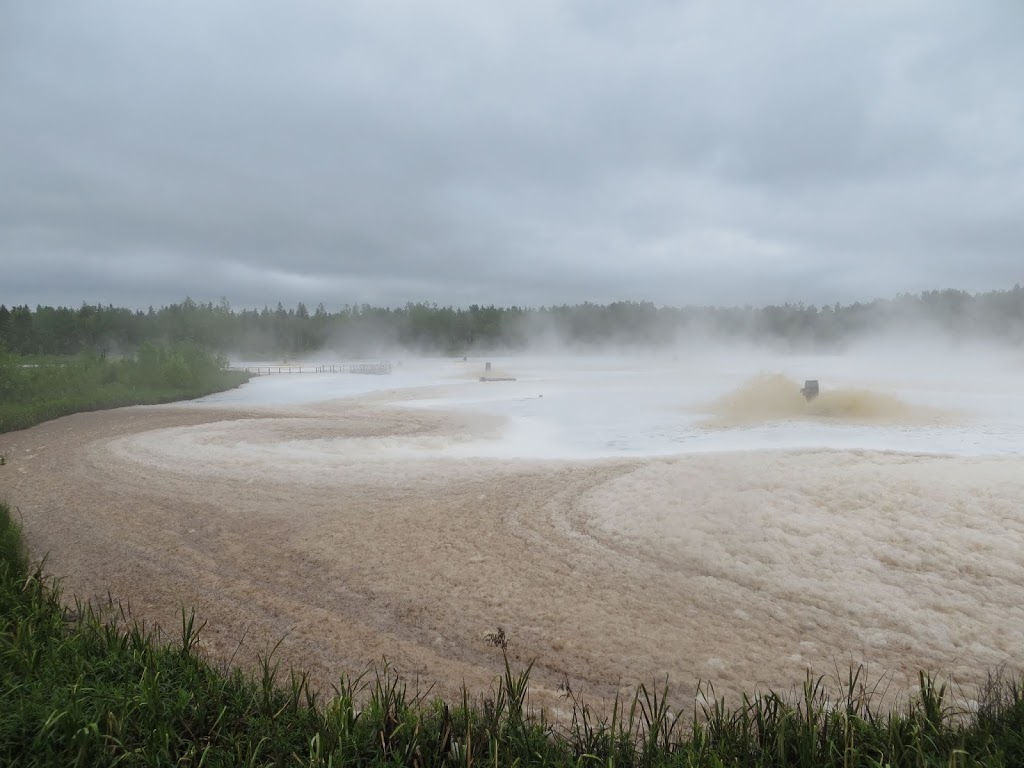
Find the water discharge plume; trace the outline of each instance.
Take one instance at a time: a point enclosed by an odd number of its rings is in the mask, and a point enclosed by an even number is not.
[[[912,405],[892,395],[866,389],[824,389],[819,396],[808,402],[801,393],[799,383],[782,374],[760,374],[746,382],[735,391],[712,403],[709,410],[713,417],[704,424],[714,427],[748,426],[778,421],[803,420],[827,420],[856,424],[922,424],[933,423],[942,417],[942,412],[936,409]]]

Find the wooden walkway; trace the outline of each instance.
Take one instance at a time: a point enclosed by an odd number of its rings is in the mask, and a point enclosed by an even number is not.
[[[359,363],[320,365],[240,366],[231,368],[234,370],[243,371],[256,376],[263,375],[325,373],[359,374],[368,375],[391,375],[393,365],[389,362],[380,362],[378,363]]]

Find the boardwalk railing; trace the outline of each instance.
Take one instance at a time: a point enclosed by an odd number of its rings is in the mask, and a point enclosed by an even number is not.
[[[340,373],[374,375],[391,375],[393,365],[389,362],[380,362],[378,363],[358,363],[323,365],[312,365],[249,366],[233,367],[232,369],[246,372],[253,375],[265,375],[315,373]]]

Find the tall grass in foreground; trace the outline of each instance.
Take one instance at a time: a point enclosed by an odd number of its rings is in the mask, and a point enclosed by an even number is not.
[[[687,713],[671,707],[664,688],[641,686],[631,699],[616,702],[610,716],[600,717],[578,696],[567,694],[572,720],[556,724],[529,705],[529,668],[514,672],[506,655],[504,673],[487,694],[446,702],[412,691],[386,662],[357,677],[342,677],[329,698],[317,696],[304,673],[282,670],[271,652],[254,675],[215,667],[195,652],[199,630],[194,615],[183,611],[178,640],[168,643],[118,606],[62,605],[59,588],[28,562],[10,509],[0,503],[0,766],[189,765],[385,766],[803,766],[1024,766],[1024,690],[1021,679],[990,676],[979,705],[966,712],[952,705],[946,688],[922,673],[919,694],[897,709],[883,710],[873,703],[872,689],[854,668],[843,685],[829,690],[821,679],[808,676],[800,696],[760,693],[730,708],[707,686]]]

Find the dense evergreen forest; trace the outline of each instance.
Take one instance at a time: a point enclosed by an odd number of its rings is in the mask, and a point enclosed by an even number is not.
[[[901,329],[940,332],[953,337],[1024,344],[1024,289],[1019,284],[1011,289],[972,294],[958,290],[931,291],[862,303],[818,307],[799,304],[758,307],[659,307],[649,302],[567,305],[536,308],[480,306],[461,308],[414,302],[395,308],[350,305],[331,313],[321,304],[311,311],[302,302],[295,308],[232,309],[227,300],[204,304],[189,300],[148,311],[84,304],[78,308],[38,306],[0,306],[0,343],[11,353],[23,355],[69,355],[85,352],[116,355],[133,352],[145,343],[170,344],[188,342],[217,351],[252,357],[298,356],[325,348],[343,356],[371,355],[394,346],[426,352],[456,354],[475,349],[521,349],[532,343],[547,341],[585,346],[615,343],[639,346],[656,346],[689,338],[724,336],[759,342],[779,342],[810,349],[831,349],[866,333]]]

